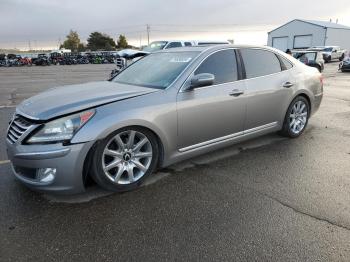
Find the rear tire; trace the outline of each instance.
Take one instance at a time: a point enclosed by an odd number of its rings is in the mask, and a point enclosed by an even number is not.
[[[310,106],[308,101],[305,97],[301,96],[297,96],[291,103],[287,111],[284,121],[282,130],[280,132],[281,135],[292,138],[296,138],[298,137],[303,133],[307,126],[309,117],[310,117]]]
[[[133,190],[141,186],[146,178],[156,170],[159,157],[159,147],[155,135],[150,131],[146,129],[138,127],[126,127],[118,130],[112,133],[100,142],[98,144],[93,154],[92,163],[92,178],[97,184],[108,191],[119,192],[123,192]]]

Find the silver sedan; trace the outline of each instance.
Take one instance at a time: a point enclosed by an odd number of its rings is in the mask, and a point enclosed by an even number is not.
[[[60,193],[77,193],[83,191],[89,178],[105,189],[119,192],[135,189],[155,170],[198,155],[271,132],[279,131],[282,135],[295,138],[301,135],[306,127],[310,116],[319,108],[323,93],[323,82],[321,74],[314,68],[307,67],[292,57],[277,50],[265,47],[237,46],[224,45],[220,46],[177,48],[150,54],[131,65],[109,81],[67,86],[48,90],[21,103],[17,108],[7,132],[7,146],[14,173],[17,178],[32,189]]]

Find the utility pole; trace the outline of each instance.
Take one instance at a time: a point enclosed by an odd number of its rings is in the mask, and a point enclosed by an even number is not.
[[[150,42],[150,25],[148,24],[146,26],[147,32],[148,46]]]

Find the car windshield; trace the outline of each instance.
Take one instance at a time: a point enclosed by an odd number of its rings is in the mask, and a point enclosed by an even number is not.
[[[156,41],[158,42],[153,42],[144,48],[143,47],[143,51],[148,52],[153,52],[158,51],[164,49],[165,45],[169,42],[163,41]]]
[[[327,52],[332,52],[333,48],[326,48],[322,51]]]
[[[183,71],[187,66],[200,52],[189,52],[167,52],[157,53],[151,54],[130,65],[130,66],[118,74],[112,81],[115,82],[133,85],[155,88],[160,89],[164,89],[168,87]]]

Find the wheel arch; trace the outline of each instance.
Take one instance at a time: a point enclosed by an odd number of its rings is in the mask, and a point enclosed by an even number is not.
[[[92,181],[90,171],[91,163],[93,155],[94,152],[98,144],[109,135],[114,132],[120,129],[125,128],[139,128],[144,129],[150,132],[155,136],[157,143],[159,151],[158,161],[157,166],[158,168],[162,167],[164,160],[165,153],[164,144],[159,134],[153,129],[147,126],[134,124],[136,125],[127,125],[119,127],[96,140],[89,150],[85,158],[83,166],[82,177],[83,183],[85,187],[89,185]]]
[[[309,96],[306,92],[302,92],[298,94],[294,97],[292,101],[297,97],[299,96],[303,97],[308,101],[310,113],[309,116],[310,118],[312,110],[312,105],[311,100]]]
[[[312,95],[310,91],[305,89],[301,89],[297,91],[292,98],[289,103],[285,111],[286,113],[287,111],[289,106],[292,102],[293,100],[299,96],[302,96],[303,97],[308,101],[309,105],[310,112],[312,112],[313,107],[312,102],[312,98],[311,100]]]
[[[301,96],[305,98],[308,101],[309,105],[310,112],[312,112],[312,105],[311,101],[310,94],[308,94],[308,92],[304,90],[300,90],[299,92],[295,93],[291,100],[289,102],[284,110],[284,112],[282,116],[280,117],[283,117],[281,123],[283,123],[289,107],[290,105],[294,100],[296,98],[299,96]],[[311,117],[311,114],[310,115]]]

